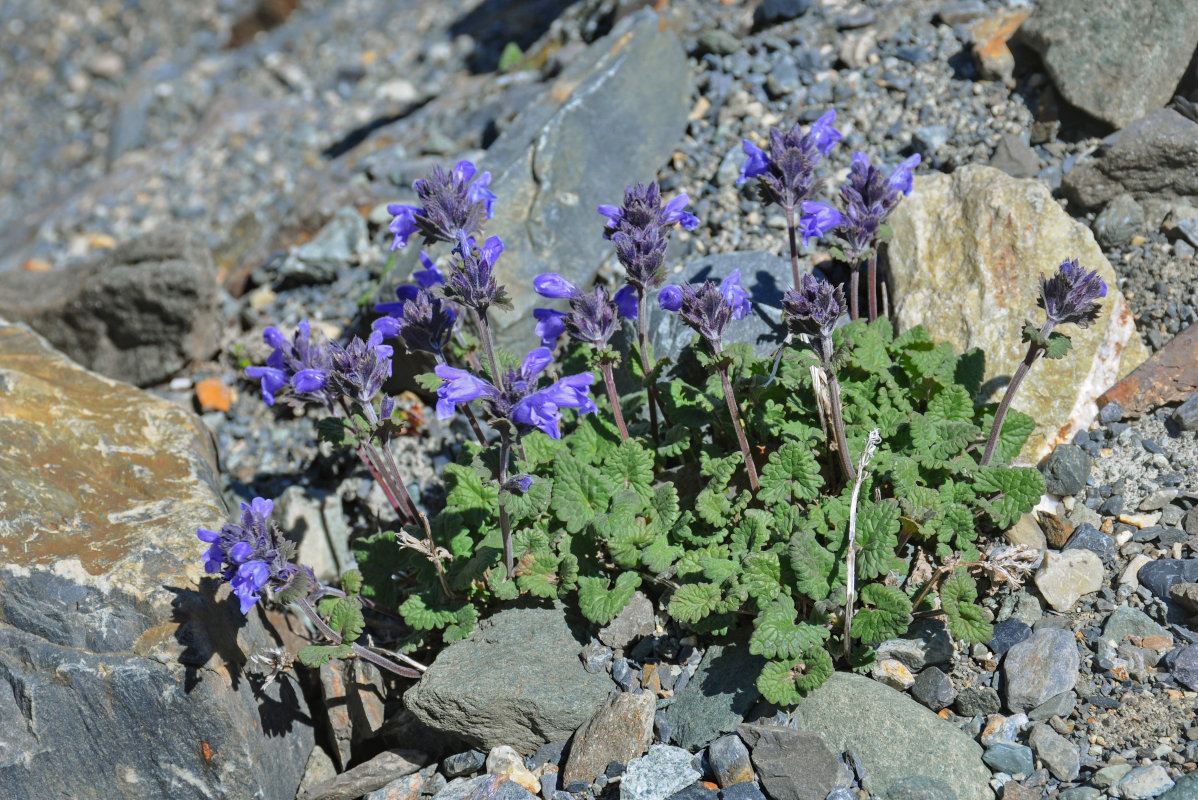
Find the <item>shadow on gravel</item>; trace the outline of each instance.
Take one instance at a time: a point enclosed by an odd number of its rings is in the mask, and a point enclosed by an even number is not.
[[[474,50],[469,60],[472,71],[476,73],[495,71],[504,47],[513,42],[525,51],[543,35],[558,16],[577,0],[486,0],[482,4],[459,19],[449,29],[453,36],[467,34],[474,40]]]

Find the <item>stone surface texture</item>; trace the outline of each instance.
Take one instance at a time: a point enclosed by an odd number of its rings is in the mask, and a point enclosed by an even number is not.
[[[570,746],[569,758],[561,774],[561,785],[566,786],[579,781],[590,783],[613,761],[626,764],[642,755],[652,742],[655,707],[655,696],[648,691],[635,694],[621,693],[613,696],[575,735]]]
[[[405,693],[405,705],[424,723],[437,730],[448,732],[483,750],[506,744],[527,756],[543,744],[568,738],[593,716],[615,686],[606,674],[587,673],[578,655],[586,638],[570,626],[562,609],[556,608],[515,608],[503,610],[480,623],[469,637],[442,650],[419,682]],[[515,671],[501,668],[505,664],[521,664]],[[528,659],[528,653],[538,653],[538,658]]]
[[[1050,0],[1040,3],[1019,32],[1020,38],[1038,52],[1059,93],[1071,104],[1120,129],[1151,111],[1162,107],[1170,100],[1198,45],[1198,7],[1187,0],[1156,0],[1146,3],[1135,0],[1111,0],[1100,5],[1083,0]]]
[[[960,800],[992,800],[993,793],[989,786],[990,773],[981,760],[982,748],[966,734],[906,696],[867,678],[849,673],[835,673],[826,683],[802,701],[795,709],[794,717],[799,729],[820,734],[834,753],[853,747],[862,762],[877,794],[885,793],[902,779],[919,775],[941,780],[954,787]]]
[[[708,648],[696,672],[684,688],[676,693],[674,702],[664,712],[673,732],[673,742],[691,750],[704,747],[721,735],[735,731],[760,696],[755,680],[762,667],[763,659],[749,653],[747,643],[740,641],[722,645],[713,645]]]
[[[1073,636],[1068,630],[1046,628],[1037,631],[1028,639],[1010,648],[1002,663],[1002,674],[1008,708],[1015,712],[1031,710],[1050,698],[1072,689],[1078,680],[1080,659]]]
[[[1034,464],[1056,445],[1087,428],[1097,415],[1096,397],[1148,356],[1135,330],[1133,313],[1116,287],[1115,274],[1087,228],[1070,218],[1052,197],[1048,188],[1038,181],[1014,179],[991,167],[966,166],[949,175],[916,176],[914,192],[896,209],[889,222],[895,234],[889,249],[891,295],[900,331],[922,324],[936,341],[950,341],[959,352],[976,346],[985,350],[988,399],[998,401],[1005,383],[1027,351],[1019,336],[1025,320],[1043,321],[1037,305],[1040,275],[1053,273],[1064,259],[1076,258],[1089,269],[1096,269],[1111,289],[1102,302],[1102,317],[1085,331],[1067,325],[1074,346],[1065,359],[1038,362],[1015,398],[1014,407],[1032,415],[1038,423],[1020,458]]]
[[[292,680],[277,680],[259,696],[241,669],[249,655],[277,643],[258,608],[245,619],[203,571],[197,527],[218,528],[227,519],[208,435],[192,414],[131,387],[80,369],[24,326],[0,323],[0,607],[0,796],[35,800],[73,796],[115,799],[157,796],[185,799],[294,795],[313,744],[306,703]]]
[[[744,724],[737,729],[739,734],[751,748],[751,758],[761,783],[768,795],[776,800],[824,800],[837,785],[841,769],[840,762],[821,737],[813,733],[766,725]]]
[[[219,331],[216,269],[211,255],[199,235],[183,227],[169,226],[118,246],[104,258],[49,272],[0,272],[0,317],[27,324],[82,366],[107,376],[141,386],[162,382],[191,362],[206,360],[216,351]]]

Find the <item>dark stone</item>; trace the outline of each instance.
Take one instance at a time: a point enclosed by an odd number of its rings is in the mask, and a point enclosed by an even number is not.
[[[1099,422],[1105,425],[1120,421],[1123,416],[1123,409],[1118,401],[1112,400],[1102,407],[1099,412],[1098,418]]]
[[[988,686],[974,686],[966,688],[960,692],[955,705],[958,714],[965,717],[972,717],[978,714],[986,715],[997,713],[1001,707],[1001,702],[996,691]]]
[[[669,796],[668,800],[718,800],[718,792],[709,788],[701,783],[696,782],[677,792]]]
[[[737,734],[729,734],[716,740],[709,745],[706,752],[710,770],[718,785],[725,788],[738,783],[749,782],[755,779],[747,747]]]
[[[281,289],[300,285],[332,283],[347,265],[358,260],[358,255],[367,249],[369,239],[366,221],[354,208],[342,208],[316,234],[310,241],[291,250],[277,270]]]
[[[1031,636],[1032,630],[1030,626],[1015,618],[1009,618],[994,625],[992,638],[987,646],[996,656],[1002,656],[1013,646],[1025,640]]]
[[[690,750],[696,750],[707,745],[721,735],[734,731],[760,696],[756,686],[756,678],[765,662],[763,658],[751,654],[743,638],[709,647],[694,676],[684,689],[676,692],[674,701],[664,713],[672,729],[675,744]]]
[[[1095,553],[1105,560],[1113,556],[1115,552],[1115,542],[1113,538],[1103,533],[1089,523],[1083,523],[1077,527],[1065,546],[1064,550],[1080,548],[1087,549]]]
[[[1183,430],[1189,431],[1198,430],[1198,393],[1195,393],[1173,411],[1170,418],[1175,424]]]
[[[939,669],[935,667],[930,667],[919,673],[910,689],[912,696],[919,702],[934,711],[938,711],[950,705],[957,698],[957,693],[950,678]]]
[[[441,763],[441,770],[446,778],[451,779],[468,775],[478,772],[483,769],[486,759],[486,754],[478,750],[471,750],[448,756]]]
[[[1174,679],[1192,690],[1198,691],[1198,645],[1192,645],[1170,652],[1166,658],[1166,662]]]
[[[841,768],[840,760],[829,750],[822,737],[815,734],[784,728],[743,723],[738,729],[740,736],[751,748],[753,765],[765,790],[773,800],[823,800],[837,784]]]
[[[1198,7],[1186,0],[1160,0],[1147,6],[1135,0],[1112,0],[1099,6],[1084,0],[1059,0],[1042,5],[1019,29],[1019,38],[1038,52],[1060,95],[1069,103],[1119,129],[1169,102],[1198,44]]]
[[[1124,505],[1124,498],[1120,495],[1112,495],[1099,505],[1097,510],[1101,515],[1109,517],[1116,517],[1123,511]]]
[[[1065,718],[1071,714],[1076,704],[1077,697],[1073,691],[1067,691],[1051,697],[1027,712],[1029,719],[1039,722],[1050,720],[1054,716]]]
[[[885,794],[883,800],[957,800],[958,796],[951,786],[940,779],[923,776],[911,776],[896,782]]]
[[[1072,689],[1078,679],[1080,660],[1076,643],[1070,631],[1057,628],[1046,628],[1035,631],[1029,639],[1012,647],[1003,659],[1002,674],[1007,706],[1014,712],[1028,711],[1053,696]]]
[[[1157,598],[1167,600],[1169,596],[1169,588],[1173,585],[1179,583],[1193,583],[1198,582],[1198,559],[1161,559],[1147,563],[1141,568],[1138,574],[1139,583],[1148,588]]]
[[[1077,747],[1047,725],[1038,723],[1032,725],[1028,737],[1028,742],[1039,759],[1059,781],[1073,781],[1078,777],[1080,768],[1080,755]]]
[[[415,773],[428,762],[427,756],[417,751],[396,749],[385,751],[365,762],[335,776],[328,780],[310,787],[304,792],[298,795],[297,800],[353,800],[383,787],[397,778]],[[524,792],[531,799],[531,793]]]
[[[1020,178],[1028,178],[1035,177],[1040,170],[1040,159],[1037,153],[1029,146],[1023,140],[1018,134],[1007,133],[1002,136],[990,159],[989,166],[999,169],[1013,177]]]
[[[1095,237],[1102,247],[1112,249],[1117,249],[1128,245],[1134,236],[1143,232],[1145,228],[1145,217],[1144,210],[1130,194],[1123,193],[1113,198],[1096,218],[1093,227]]]
[[[754,26],[759,29],[798,18],[807,12],[812,4],[811,0],[763,0],[754,11]]]
[[[744,782],[727,787],[721,790],[719,794],[720,800],[767,800],[758,783],[754,782]]]
[[[995,770],[1019,777],[1027,777],[1032,773],[1035,767],[1033,754],[1031,748],[1013,743],[999,742],[988,746],[983,755],[983,761]]]
[[[505,251],[497,264],[497,278],[512,293],[513,311],[495,312],[497,335],[504,347],[524,351],[536,341],[530,311],[546,302],[530,288],[537,273],[557,272],[578,286],[590,286],[602,260],[612,254],[612,244],[601,236],[603,218],[596,214],[598,204],[622,204],[625,185],[651,180],[672,153],[685,131],[690,104],[690,71],[685,53],[675,34],[647,8],[624,18],[604,37],[573,57],[559,76],[537,101],[527,105],[489,148],[480,168],[493,172],[492,184],[503,196],[487,229],[504,240]],[[637,120],[636,125],[611,125],[615,119]]]
[[[635,668],[629,660],[624,658],[616,658],[612,664],[612,679],[626,692],[631,691],[634,685],[639,685],[639,669]]]
[[[1057,445],[1041,464],[1040,469],[1044,476],[1047,492],[1061,496],[1075,495],[1084,488],[1091,468],[1091,458],[1079,447],[1069,444]]]
[[[1173,787],[1163,794],[1159,796],[1158,800],[1198,800],[1198,772],[1178,777]]]
[[[200,234],[179,226],[167,226],[121,245],[101,259],[47,272],[0,272],[0,317],[28,324],[61,351],[86,368],[115,379],[142,386],[161,383],[192,362],[208,360],[217,349],[221,327],[215,263]]]

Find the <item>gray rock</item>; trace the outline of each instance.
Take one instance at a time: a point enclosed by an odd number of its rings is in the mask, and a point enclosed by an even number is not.
[[[1097,241],[1105,248],[1117,249],[1128,245],[1134,236],[1143,232],[1145,228],[1145,217],[1144,210],[1129,193],[1123,193],[1113,198],[1096,218],[1093,228]]]
[[[720,800],[766,800],[766,796],[756,782],[748,782],[744,783],[738,783],[721,790],[719,794]]]
[[[1184,0],[1164,0],[1147,5],[1131,0],[1112,0],[1100,7],[1082,0],[1058,0],[1038,6],[1035,13],[1019,29],[1020,38],[1038,52],[1057,89],[1066,101],[1119,129],[1169,102],[1198,44],[1198,8]]]
[[[754,781],[756,777],[753,771],[749,753],[743,740],[737,734],[729,734],[714,741],[708,746],[707,757],[713,775],[721,789],[737,784]]]
[[[625,185],[651,180],[673,151],[685,131],[690,104],[690,72],[684,50],[673,32],[653,13],[645,9],[624,19],[605,37],[574,57],[541,98],[524,109],[488,150],[480,168],[493,172],[492,185],[501,195],[487,233],[502,237],[506,250],[497,265],[497,279],[508,287],[515,309],[495,314],[502,344],[517,350],[536,341],[530,319],[532,308],[545,302],[530,289],[535,275],[553,270],[580,286],[590,285],[603,258],[611,256],[612,246],[602,235],[603,219],[595,212],[598,204],[621,204]],[[636,120],[636,124],[612,125],[614,119]]]
[[[1159,796],[1160,800],[1198,800],[1198,773],[1190,773],[1190,774],[1179,777],[1172,788]]]
[[[913,624],[904,638],[887,640],[877,646],[876,651],[878,660],[891,659],[899,661],[913,671],[919,671],[930,665],[941,665],[950,663],[955,652],[952,640],[944,622],[940,620],[922,620]]]
[[[1012,647],[1003,660],[1002,671],[1007,707],[1015,712],[1026,711],[1042,703],[1050,697],[1072,689],[1078,679],[1080,659],[1074,638],[1070,632],[1062,629],[1046,628],[1035,632],[1029,639]]]
[[[972,686],[962,690],[955,704],[958,714],[965,717],[973,717],[979,714],[986,715],[997,713],[1001,707],[1001,702],[996,691],[990,686]]]
[[[354,745],[373,737],[383,725],[386,694],[380,669],[371,663],[360,659],[336,660],[320,666],[318,672],[322,699],[327,710],[330,737],[335,750],[333,754],[340,768],[346,769],[351,760]]]
[[[1011,176],[1017,178],[1030,178],[1035,177],[1041,168],[1039,155],[1017,134],[1007,133],[1001,137],[989,161],[989,166],[999,169]]]
[[[1190,536],[1198,537],[1198,507],[1186,513],[1184,520],[1184,531]]]
[[[1067,691],[1051,697],[1027,712],[1029,719],[1040,722],[1048,720],[1055,716],[1068,717],[1076,705],[1077,697],[1073,691]]]
[[[278,276],[281,286],[331,283],[336,279],[340,271],[358,258],[358,254],[366,250],[369,241],[366,221],[354,208],[341,208],[316,234],[310,241],[291,250],[279,268]]]
[[[533,800],[536,796],[518,784],[500,775],[485,774],[469,779],[460,778],[450,782],[433,796],[432,800]]]
[[[1131,771],[1132,767],[1128,764],[1115,764],[1101,768],[1095,772],[1090,781],[1095,787],[1102,788],[1107,788],[1112,786],[1120,780]]]
[[[1171,586],[1169,590],[1169,599],[1187,614],[1192,615],[1198,614],[1198,583],[1179,583]]]
[[[218,296],[215,264],[201,236],[189,229],[170,225],[119,246],[102,259],[46,272],[0,272],[0,318],[26,323],[80,365],[104,375],[140,386],[162,383],[191,362],[208,360],[215,352],[219,342]]]
[[[949,141],[950,131],[948,127],[943,125],[933,125],[921,128],[915,131],[912,136],[912,143],[920,153],[926,156],[932,156]]]
[[[143,798],[148,795],[202,798],[294,796],[315,740],[304,695],[287,676],[256,692],[245,671],[246,657],[279,644],[259,607],[244,617],[223,586],[204,574],[196,528],[218,529],[228,520],[209,431],[191,413],[132,387],[85,371],[24,326],[0,324],[0,440],[8,443],[0,460],[0,688],[0,797],[40,800],[68,797]]]
[[[1140,584],[1146,587],[1158,598],[1165,600],[1169,599],[1169,588],[1175,584],[1198,582],[1198,559],[1192,558],[1183,560],[1177,559],[1159,559],[1146,564],[1138,571],[1137,578]]]
[[[1170,653],[1167,661],[1172,675],[1177,681],[1193,690],[1198,691],[1198,645],[1192,645]]]
[[[1077,548],[1057,554],[1052,551],[1045,552],[1041,565],[1034,575],[1034,582],[1046,602],[1056,610],[1062,612],[1071,610],[1080,597],[1097,591],[1102,588],[1104,577],[1104,567],[1098,555],[1087,549]]]
[[[1101,800],[1103,793],[1097,788],[1086,786],[1080,786],[1062,791],[1058,796],[1059,800]]]
[[[1079,776],[1080,758],[1077,748],[1048,725],[1036,723],[1032,725],[1027,740],[1037,756],[1053,776],[1062,781],[1073,781]]]
[[[700,773],[691,766],[691,753],[679,747],[658,744],[651,747],[648,754],[629,763],[620,784],[620,800],[663,800],[688,786],[701,777]]]
[[[1103,559],[1113,556],[1115,551],[1115,543],[1113,538],[1101,532],[1094,526],[1088,523],[1084,523],[1076,527],[1065,546],[1064,550],[1083,548],[1093,552]]]
[[[719,793],[699,782],[692,784],[677,792],[669,796],[668,800],[718,800]]]
[[[987,644],[988,648],[997,656],[1002,656],[1013,646],[1029,638],[1031,634],[1031,627],[1017,619],[1009,618],[994,625],[992,639]]]
[[[1092,159],[1081,162],[1065,176],[1061,187],[1069,200],[1086,209],[1099,209],[1117,195],[1127,192],[1142,201],[1150,197],[1162,200],[1198,201],[1198,125],[1170,108],[1155,110],[1133,124],[1104,140],[1104,146]]]
[[[1167,636],[1172,641],[1172,634],[1155,622],[1142,611],[1121,605],[1110,614],[1103,628],[1103,638],[1118,646],[1128,637]]]
[[[649,692],[615,694],[575,735],[571,743],[569,756],[561,775],[561,783],[566,786],[581,781],[590,784],[613,761],[626,764],[642,755],[652,742],[655,707],[655,696]]]
[[[864,677],[848,673],[835,673],[824,685],[800,702],[793,717],[799,729],[822,735],[831,751],[842,752],[851,748],[858,756],[877,793],[885,793],[901,779],[918,775],[941,780],[953,787],[962,800],[988,800],[993,796],[989,786],[990,772],[981,761],[981,747],[959,729],[904,695]]]
[[[763,0],[754,11],[754,23],[756,28],[761,28],[798,18],[807,12],[812,4],[812,0]]]
[[[486,760],[486,753],[473,749],[464,752],[448,756],[442,760],[441,765],[442,772],[447,778],[452,779],[472,774],[482,770]]]
[[[729,55],[741,49],[742,45],[740,39],[727,31],[718,28],[704,31],[697,37],[696,42],[699,54]]]
[[[1156,764],[1152,764],[1134,768],[1113,786],[1110,794],[1129,800],[1144,800],[1160,796],[1173,787],[1174,783],[1163,766]]]
[[[695,674],[683,689],[677,692],[673,704],[664,712],[672,730],[674,742],[683,747],[694,750],[704,747],[721,735],[735,731],[760,696],[756,686],[756,678],[765,662],[761,657],[750,654],[743,638],[728,643],[709,647]]]
[[[442,650],[418,683],[405,693],[405,705],[423,722],[433,729],[455,734],[464,741],[485,751],[505,743],[527,755],[545,743],[566,738],[592,717],[614,687],[606,675],[588,673],[577,656],[584,638],[570,626],[562,608],[508,608],[479,623],[471,636]],[[506,664],[503,670],[479,669],[485,664]]]
[[[416,773],[429,761],[427,755],[417,751],[395,749],[383,752],[366,762],[341,773],[326,781],[311,787],[303,794],[298,796],[296,800],[351,800],[380,789],[399,777]],[[505,800],[517,800],[517,798],[505,798]]]
[[[1068,443],[1057,446],[1041,464],[1040,469],[1044,477],[1047,491],[1061,496],[1074,495],[1081,491],[1084,487],[1091,468],[1091,457],[1080,447]]]
[[[822,738],[814,733],[767,725],[743,724],[737,729],[740,736],[751,748],[753,765],[766,792],[775,800],[823,800],[837,786],[841,768],[840,760],[831,752]]]
[[[644,594],[638,591],[634,595],[632,599],[616,616],[610,623],[599,631],[598,637],[601,642],[615,649],[627,648],[630,644],[641,637],[653,634],[655,629],[653,604]]]
[[[996,771],[1003,772],[1018,778],[1028,777],[1034,770],[1034,758],[1031,748],[1013,743],[998,742],[987,747],[983,754],[983,761]]]
[[[913,697],[919,702],[934,711],[938,711],[952,704],[957,697],[957,693],[950,678],[936,667],[930,667],[920,672],[910,690]]]
[[[924,776],[914,776],[898,780],[886,793],[881,800],[957,800],[958,796],[950,785],[941,780]]]
[[[982,0],[950,0],[939,5],[936,12],[936,16],[944,25],[953,26],[967,24],[974,21],[987,14],[988,10]]]
[[[1195,393],[1174,410],[1170,417],[1173,422],[1183,430],[1190,431],[1198,430],[1198,393]]]

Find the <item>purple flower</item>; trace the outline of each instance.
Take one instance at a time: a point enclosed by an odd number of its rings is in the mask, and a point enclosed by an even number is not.
[[[335,342],[330,343],[329,350],[332,366],[328,380],[335,391],[363,405],[369,404],[382,387],[383,382],[392,375],[393,348],[383,344],[383,333],[375,329],[365,341],[356,336],[345,348]]]
[[[904,161],[887,178],[871,164],[867,155],[861,152],[854,152],[848,182],[841,188],[841,195],[845,203],[845,212],[838,228],[845,245],[845,257],[851,261],[859,261],[868,255],[875,245],[880,225],[904,196],[909,194],[913,185],[912,171],[921,162],[918,153]]]
[[[739,284],[740,270],[735,270],[718,286],[712,281],[708,281],[698,288],[688,284],[663,288],[659,296],[659,304],[663,309],[679,313],[686,324],[697,332],[707,341],[713,352],[721,353],[723,333],[730,322],[747,316],[753,311],[748,292]]]
[[[1041,296],[1038,303],[1044,308],[1048,320],[1055,324],[1072,322],[1083,328],[1087,327],[1096,320],[1100,312],[1099,299],[1107,295],[1107,287],[1096,271],[1090,271],[1080,266],[1076,259],[1064,261],[1053,276],[1048,278],[1041,276]]]
[[[587,390],[595,378],[589,373],[568,376],[543,389],[537,389],[538,376],[552,360],[552,352],[546,348],[537,348],[530,352],[519,370],[507,370],[502,390],[489,382],[464,370],[444,365],[435,366],[435,372],[444,382],[437,392],[436,416],[443,421],[452,418],[458,404],[481,401],[492,418],[506,420],[515,425],[522,435],[538,428],[554,439],[560,438],[560,408],[575,408],[582,414],[597,410]]]
[[[810,274],[801,276],[799,288],[785,291],[783,302],[783,311],[789,330],[795,334],[803,334],[819,338],[826,347],[820,347],[821,356],[826,352],[829,358],[831,354],[831,336],[837,321],[845,309],[845,302],[843,289],[830,283],[819,281]]]
[[[841,138],[840,132],[833,125],[836,111],[829,111],[812,125],[805,136],[797,123],[784,133],[776,128],[770,128],[768,153],[747,140],[742,141],[742,148],[747,157],[737,181],[739,185],[752,178],[759,179],[758,190],[765,204],[777,204],[790,214],[795,212],[818,191],[821,182],[815,178],[815,167]]]
[[[568,332],[573,338],[600,347],[606,346],[617,328],[620,317],[636,319],[638,303],[635,289],[631,286],[622,287],[613,298],[604,287],[596,287],[589,292],[583,292],[570,282],[556,273],[543,273],[534,279],[534,290],[543,296],[556,299],[564,298],[569,300],[571,310],[567,315],[540,308],[533,312],[539,321],[536,331],[541,338],[543,345],[548,346],[555,342],[562,331]]]
[[[699,224],[698,218],[684,210],[690,199],[685,193],[679,195],[662,206],[659,185],[652,183],[626,187],[623,206],[600,205],[597,211],[609,219],[603,234],[615,245],[618,260],[625,267],[628,283],[642,291],[660,286],[665,278],[663,267],[670,229],[677,224],[687,230],[694,230]]]
[[[454,252],[458,257],[457,267],[447,276],[444,294],[450,299],[475,310],[482,316],[490,306],[510,307],[504,288],[497,282],[494,273],[495,263],[505,247],[497,235],[487,238],[481,248],[477,248],[474,240],[461,232]]]
[[[220,573],[223,580],[230,583],[239,601],[241,613],[246,614],[252,609],[264,588],[275,590],[286,587],[301,573],[289,560],[294,554],[294,546],[284,538],[269,518],[273,510],[273,502],[262,498],[254,498],[250,504],[242,503],[240,523],[225,523],[219,532],[197,529],[197,537],[210,545],[203,555],[205,571],[210,574]]]
[[[315,402],[326,406],[332,400],[331,395],[326,390],[329,374],[332,366],[329,351],[329,342],[320,334],[313,340],[308,320],[302,320],[290,341],[276,328],[272,326],[266,328],[263,334],[265,342],[274,348],[268,359],[265,367],[251,367],[246,369],[247,377],[260,379],[263,401],[272,406],[276,395],[290,385],[300,402]]]
[[[412,273],[417,285],[403,284],[395,289],[398,301],[376,304],[373,310],[387,315],[374,321],[371,327],[385,338],[400,338],[409,352],[422,351],[440,355],[452,336],[458,313],[457,307],[451,302],[438,297],[432,293],[432,289],[445,283],[443,275],[423,251],[420,258],[425,268]]]
[[[484,220],[491,218],[496,197],[488,188],[491,177],[489,172],[476,173],[476,167],[471,162],[462,160],[448,174],[439,166],[435,166],[429,175],[412,183],[421,205],[392,204],[388,206],[388,212],[395,216],[389,228],[396,235],[391,249],[403,248],[414,234],[420,234],[426,243],[438,241],[456,243],[461,235],[476,236],[481,234]]]
[[[811,239],[821,238],[844,223],[844,216],[836,209],[826,203],[811,201],[804,201],[801,206],[803,213],[799,219],[798,230],[805,248]]]

